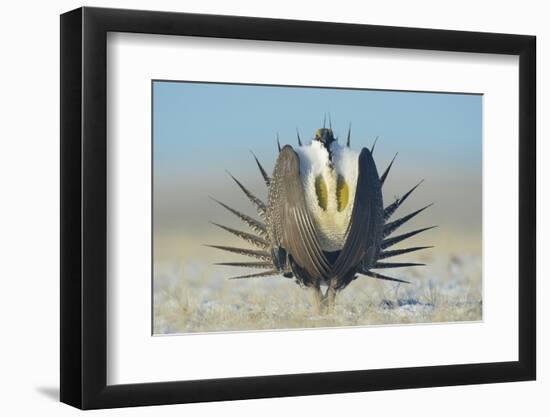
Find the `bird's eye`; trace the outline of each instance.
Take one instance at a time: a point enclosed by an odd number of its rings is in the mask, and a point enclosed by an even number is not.
[[[328,203],[328,192],[327,185],[322,176],[317,176],[315,182],[315,189],[318,202],[318,204],[322,209],[326,211]]]
[[[349,188],[344,178],[340,175],[338,175],[337,180],[336,196],[337,198],[337,210],[340,212],[345,209],[348,204],[349,200]]]

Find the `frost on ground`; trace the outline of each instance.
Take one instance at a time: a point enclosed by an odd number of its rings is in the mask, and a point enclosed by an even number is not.
[[[399,269],[393,275],[409,280],[412,284],[402,284],[362,277],[355,280],[337,296],[334,314],[320,316],[313,313],[310,291],[300,288],[293,280],[278,276],[244,280],[226,279],[251,270],[218,266],[213,263],[230,260],[230,256],[209,248],[193,249],[183,242],[168,242],[171,248],[169,255],[155,257],[153,284],[153,318],[155,334],[304,328],[469,321],[478,321],[482,319],[481,255],[478,250],[458,254],[453,250],[428,250],[406,260],[427,263],[424,267]]]

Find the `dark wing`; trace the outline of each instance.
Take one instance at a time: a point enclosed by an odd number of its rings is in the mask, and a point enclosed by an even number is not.
[[[282,248],[289,254],[297,265],[308,274],[310,279],[328,278],[330,267],[320,247],[316,234],[315,228],[306,204],[304,191],[300,175],[300,161],[298,156],[291,146],[286,145],[279,154],[272,178],[268,199],[268,225],[272,246],[277,249]]]
[[[345,284],[340,281],[349,277],[350,270],[353,274],[357,267],[361,265],[363,261],[369,263],[375,260],[380,249],[380,243],[383,236],[383,226],[384,222],[381,183],[371,152],[367,148],[363,148],[358,159],[358,177],[354,203],[349,225],[345,244],[334,265],[332,273],[339,284]]]

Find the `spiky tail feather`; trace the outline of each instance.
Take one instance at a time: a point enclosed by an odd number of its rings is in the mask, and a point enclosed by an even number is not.
[[[401,249],[384,251],[379,253],[378,259],[384,259],[412,252],[430,248],[433,248],[433,246],[423,246],[421,247],[414,247]]]
[[[420,213],[433,205],[433,203],[432,203],[401,218],[390,223],[388,223],[384,226],[383,237],[385,237],[389,235],[399,228],[401,226],[411,219],[413,218]]]
[[[234,209],[216,199],[211,197],[213,201],[217,202],[220,205],[235,215],[246,224],[254,231],[259,234],[263,237],[268,237],[268,232],[267,234],[266,226],[262,223]]]
[[[383,240],[381,246],[382,249],[385,249],[413,236],[420,233],[434,228],[438,226],[430,226],[432,227],[428,227],[420,229],[419,229],[390,238]]]
[[[261,164],[256,156],[253,152],[251,152],[259,169],[262,176],[267,187],[269,187],[271,183],[271,179]]]
[[[384,219],[386,220],[390,218],[393,214],[405,201],[416,189],[418,186],[422,184],[424,180],[421,180],[420,182],[413,187],[406,193],[400,198],[399,198],[393,203],[388,206],[384,209]]]
[[[221,263],[216,263],[216,265],[223,266],[241,267],[246,268],[268,269],[270,269],[274,268],[274,266],[272,262],[223,262]]]
[[[370,267],[370,269],[379,269],[396,268],[407,267],[420,266],[424,266],[426,265],[422,263],[400,262],[394,262],[390,263],[380,262],[376,262],[375,264]]]
[[[240,279],[255,278],[271,276],[278,275],[279,273],[280,272],[274,269],[267,271],[253,274],[238,276],[228,278],[232,280],[235,279]]]
[[[234,235],[239,237],[245,241],[261,249],[269,249],[269,243],[265,240],[252,234],[241,231],[213,222],[209,222],[212,224]]]
[[[272,259],[271,255],[267,252],[263,251],[232,247],[217,245],[206,245],[204,246],[215,248],[221,250],[238,254],[254,258],[259,259],[263,261],[270,262]]]
[[[385,181],[398,154],[397,152],[392,159],[390,163],[380,178],[381,185],[383,185]]]
[[[228,174],[235,182],[247,197],[253,204],[255,206],[258,213],[261,217],[265,219],[266,213],[266,207],[264,203],[251,192],[246,188],[244,186],[241,182],[234,177],[231,173],[227,172]]]
[[[363,271],[365,272],[360,272],[361,274],[366,275],[373,278],[382,280],[386,280],[395,282],[404,283],[410,284],[410,282],[405,280],[400,279],[391,277],[381,274],[370,271]]]

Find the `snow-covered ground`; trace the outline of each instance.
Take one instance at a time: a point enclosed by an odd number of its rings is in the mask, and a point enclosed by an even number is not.
[[[156,334],[221,331],[324,327],[468,321],[482,320],[482,297],[481,254],[479,250],[460,250],[441,247],[403,256],[401,260],[423,262],[428,265],[421,267],[392,270],[394,276],[410,280],[412,284],[401,284],[364,277],[358,278],[337,296],[334,314],[320,316],[313,313],[310,290],[300,288],[292,279],[286,279],[280,276],[241,280],[228,280],[229,277],[253,271],[212,265],[216,262],[241,259],[237,256],[220,252],[210,248],[190,246],[189,242],[168,242],[169,250],[163,252],[161,245],[155,251],[161,254],[155,258],[154,273],[154,330]]]

